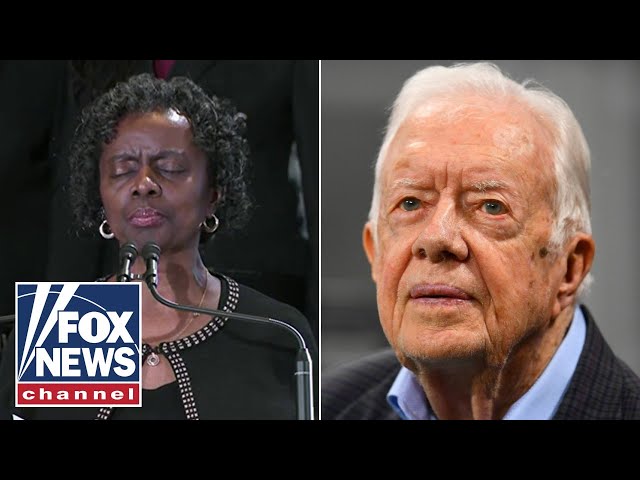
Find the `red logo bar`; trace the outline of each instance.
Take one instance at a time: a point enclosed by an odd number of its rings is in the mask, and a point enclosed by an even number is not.
[[[38,382],[30,383],[19,382],[17,386],[17,406],[141,406],[141,386],[138,382],[128,383],[42,383]]]

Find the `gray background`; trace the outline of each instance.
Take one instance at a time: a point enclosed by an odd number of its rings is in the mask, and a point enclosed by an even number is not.
[[[381,142],[388,111],[403,82],[418,70],[432,64],[448,65],[459,61],[403,61],[322,61],[321,66],[321,297],[321,360],[323,373],[340,364],[387,345],[378,321],[374,286],[361,242],[362,227],[367,218],[373,183],[373,165]],[[585,300],[605,337],[617,354],[640,375],[640,324],[635,311],[640,288],[640,266],[637,243],[640,233],[640,197],[638,186],[640,174],[640,61],[570,61],[514,60],[494,62],[517,81],[534,78],[564,99],[572,109],[583,129],[592,152],[592,226],[597,249],[593,270],[594,281],[591,291]]]

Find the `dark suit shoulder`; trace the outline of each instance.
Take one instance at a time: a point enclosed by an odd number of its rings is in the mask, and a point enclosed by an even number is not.
[[[322,420],[371,420],[400,419],[386,402],[386,395],[400,369],[400,365],[391,349],[381,351],[339,367],[324,375],[322,379]]]
[[[626,363],[618,359],[620,364],[621,376],[621,394],[620,396],[621,406],[620,410],[622,419],[629,419],[640,420],[640,379]]]
[[[640,378],[621,360],[614,353],[603,337],[587,307],[582,306],[582,310],[587,322],[587,329],[585,343],[575,372],[554,418],[559,419],[607,420],[640,419]]]

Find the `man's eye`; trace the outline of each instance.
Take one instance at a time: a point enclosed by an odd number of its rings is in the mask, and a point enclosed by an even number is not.
[[[485,212],[491,215],[500,215],[506,213],[506,208],[504,204],[498,201],[492,200],[483,202],[482,208]]]
[[[400,205],[401,208],[406,211],[412,211],[418,209],[420,205],[420,200],[419,200],[415,198],[411,197],[409,198],[403,199]]]

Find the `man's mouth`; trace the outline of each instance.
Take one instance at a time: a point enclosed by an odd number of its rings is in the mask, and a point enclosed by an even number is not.
[[[445,302],[450,301],[465,301],[472,300],[473,297],[460,288],[454,286],[443,284],[419,284],[411,288],[410,293],[411,299],[429,301],[441,301]]]

